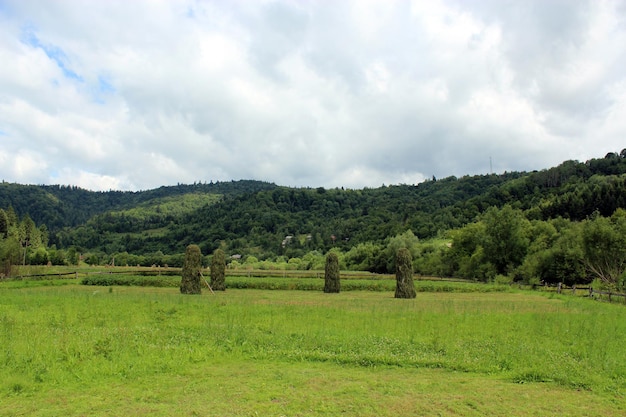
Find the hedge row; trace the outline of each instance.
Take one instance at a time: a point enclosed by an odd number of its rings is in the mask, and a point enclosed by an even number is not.
[[[153,287],[179,287],[181,278],[178,276],[148,276],[109,274],[103,274],[101,275],[91,275],[87,276],[81,280],[81,285],[106,286],[130,286]]]

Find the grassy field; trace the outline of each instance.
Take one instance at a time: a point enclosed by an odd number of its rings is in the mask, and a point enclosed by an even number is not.
[[[312,291],[275,291],[230,289],[223,293],[183,296],[174,288],[104,287],[80,286],[64,280],[38,284],[15,282],[0,283],[0,415],[46,416],[71,415],[194,416],[392,416],[403,415],[462,416],[499,415],[503,416],[554,415],[589,416],[626,415],[626,311],[623,307],[570,296],[549,296],[528,292],[482,293],[418,293],[416,300],[395,300],[391,293],[356,291],[328,294]]]
[[[325,279],[312,277],[254,277],[237,276],[227,275],[226,280],[226,286],[230,289],[290,290],[311,291],[323,291]],[[181,276],[141,276],[135,273],[107,274],[88,274],[79,281],[82,285],[103,286],[127,286],[166,287],[179,288]],[[414,283],[417,292],[508,292],[512,290],[511,286],[471,282],[458,282],[443,280],[425,280],[417,279]],[[377,278],[370,279],[354,278],[346,279],[342,276],[341,285],[341,291],[375,291],[394,292],[396,284],[395,278],[387,278],[383,279]]]

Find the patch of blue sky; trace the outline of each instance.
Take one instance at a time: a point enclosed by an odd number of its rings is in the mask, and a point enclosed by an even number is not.
[[[40,41],[36,34],[34,29],[30,26],[27,26],[22,29],[21,42],[32,47],[41,49],[48,57],[55,62],[57,66],[61,69],[65,77],[71,79],[81,82],[84,81],[82,77],[72,70],[68,66],[70,60],[61,48],[51,44],[46,44]]]
[[[115,88],[111,83],[110,79],[105,76],[102,75],[98,76],[98,88],[99,92],[107,94],[116,92]]]
[[[103,75],[99,75],[97,79],[97,83],[90,88],[93,101],[99,104],[104,104],[106,101],[106,97],[115,93],[116,90],[111,81],[108,77]]]
[[[13,15],[12,14],[12,8],[11,10],[9,3],[4,0],[0,0],[0,14],[7,16]]]

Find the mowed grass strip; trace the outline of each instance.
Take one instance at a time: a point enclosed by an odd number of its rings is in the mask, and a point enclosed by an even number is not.
[[[396,300],[391,293],[355,291],[337,294],[297,291],[229,290],[223,293],[185,296],[170,288],[102,287],[69,286],[13,289],[0,287],[0,415],[54,415],[256,415],[428,415],[547,415],[563,409],[570,415],[624,415],[626,382],[626,324],[623,307],[576,298],[546,297],[531,293],[418,293],[416,300]]]

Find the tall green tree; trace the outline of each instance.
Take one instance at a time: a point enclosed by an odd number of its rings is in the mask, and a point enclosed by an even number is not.
[[[202,258],[201,251],[198,245],[191,244],[186,248],[184,264],[183,264],[180,288],[180,292],[183,294],[201,294],[201,275],[200,277],[201,270]]]
[[[225,282],[225,271],[226,265],[225,254],[223,250],[218,248],[214,251],[210,266],[211,280],[211,289],[218,291],[225,291],[226,287]]]
[[[19,264],[22,258],[21,254],[21,250],[19,242],[14,238],[10,237],[8,238],[0,239],[0,276],[8,276],[12,275],[12,267]]]
[[[626,211],[620,209],[610,218],[602,217],[598,215],[584,222],[582,234],[583,255],[585,264],[592,274],[611,288],[620,288],[624,286],[623,278],[626,271]]]
[[[405,248],[410,252],[412,259],[418,258],[420,249],[419,240],[410,229],[389,239],[386,250],[386,257],[388,261],[387,268],[387,272],[392,273],[395,271],[396,267],[395,268],[396,254],[400,248]]]
[[[484,246],[486,238],[485,223],[481,222],[472,223],[451,233],[452,239],[451,247],[443,254],[444,275],[451,276],[458,276],[464,278],[483,281],[490,281],[496,274],[493,264],[486,258]]]
[[[8,225],[9,231],[11,227],[16,227],[18,223],[18,217],[13,207],[14,206],[9,206],[6,212],[7,217],[8,221]]]
[[[9,225],[8,221],[8,217],[6,213],[3,209],[0,208],[0,239],[5,238],[8,236]]]
[[[520,210],[514,210],[510,205],[506,205],[501,209],[493,207],[486,211],[483,217],[483,221],[485,224],[485,239],[484,244],[485,256],[488,261],[493,264],[498,274],[506,274],[522,263],[528,247],[528,240],[526,236],[524,227],[528,221],[524,219]]]

